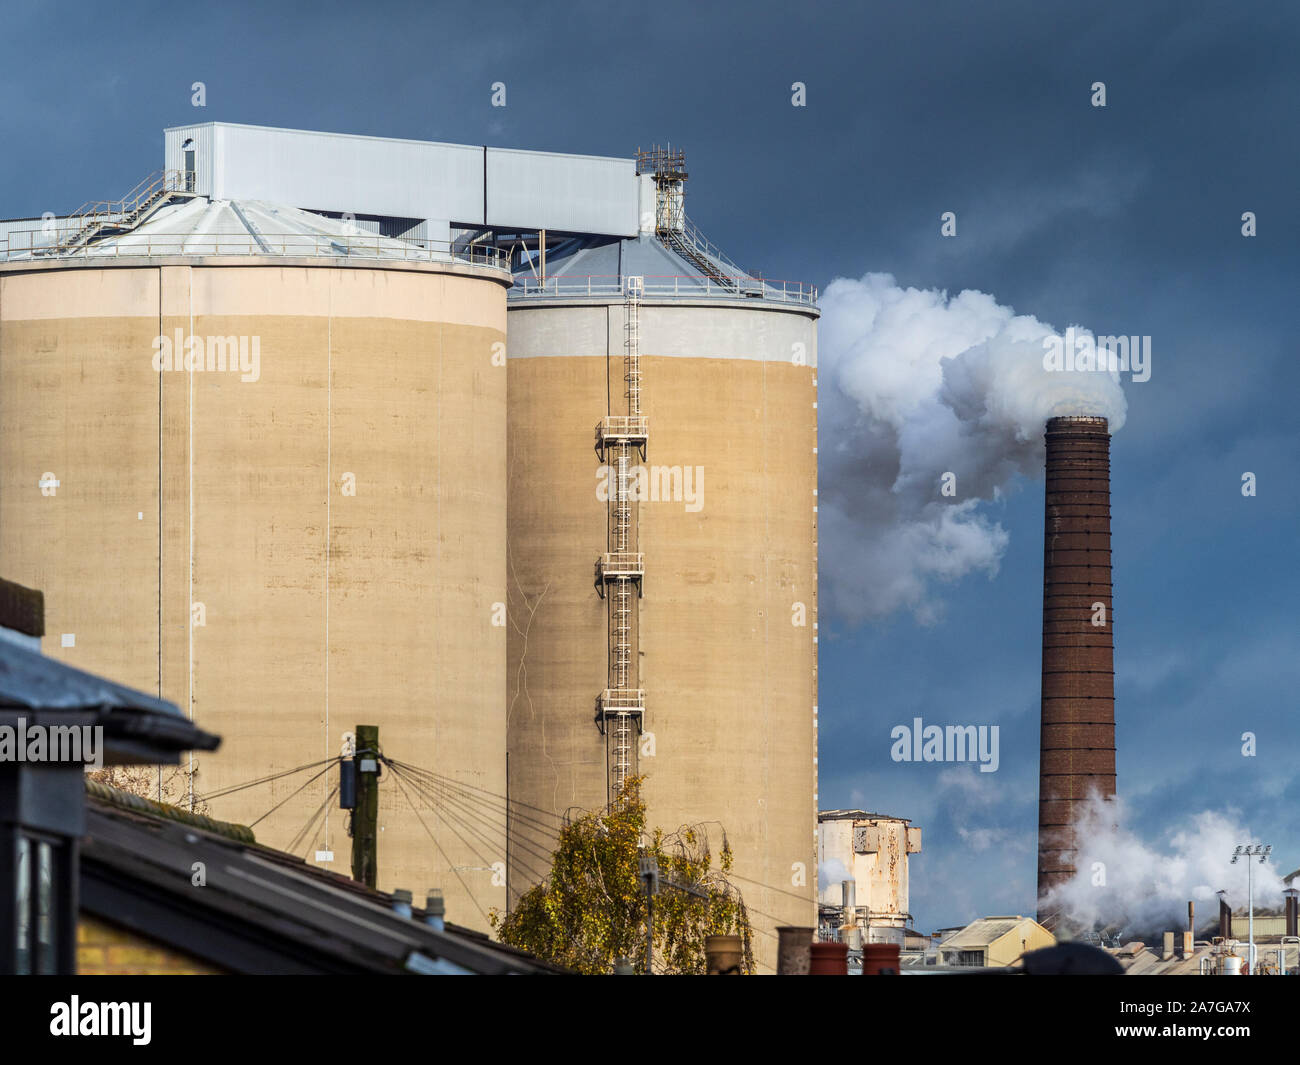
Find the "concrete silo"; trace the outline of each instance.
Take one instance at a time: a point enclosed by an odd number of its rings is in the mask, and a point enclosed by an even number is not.
[[[708,823],[715,854],[724,830],[735,856],[735,879],[752,911],[760,972],[774,969],[777,925],[815,925],[817,574],[816,310],[811,289],[746,277],[698,239],[680,214],[680,188],[662,181],[656,230],[632,239],[573,239],[548,246],[544,275],[529,265],[517,272],[508,310],[509,791],[513,810],[541,809],[554,814],[602,808],[625,774],[644,774],[650,823],[671,830],[683,824]],[[524,824],[515,823],[510,866],[512,903],[543,871]]]
[[[493,794],[505,793],[505,476],[506,373],[502,365],[508,274],[491,252],[452,257],[448,248],[356,234],[345,225],[291,208],[182,195],[148,205],[148,215],[65,239],[10,234],[0,265],[0,552],[7,576],[45,591],[51,656],[179,702],[205,728],[225,737],[220,752],[202,758],[195,789],[205,794],[338,755],[343,734],[358,723],[379,725],[385,753]],[[399,786],[386,786],[380,817],[380,888],[443,888],[452,920],[484,928],[486,908],[503,905],[504,825],[464,834],[432,808],[413,813]],[[298,851],[333,851],[332,870],[348,872],[349,847],[332,771],[295,794],[309,773],[212,800],[212,815],[248,824],[285,802],[255,829],[260,841]]]

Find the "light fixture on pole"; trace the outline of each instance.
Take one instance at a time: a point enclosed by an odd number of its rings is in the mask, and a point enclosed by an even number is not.
[[[1271,845],[1258,844],[1237,845],[1230,863],[1235,865],[1240,858],[1246,858],[1248,878],[1248,973],[1254,976],[1256,967],[1255,948],[1253,933],[1253,864],[1248,860],[1252,857],[1258,857],[1260,865],[1264,863],[1271,853]]]

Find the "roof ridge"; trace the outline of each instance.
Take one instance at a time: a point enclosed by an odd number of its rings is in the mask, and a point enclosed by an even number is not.
[[[221,821],[203,815],[190,812],[173,805],[152,800],[98,781],[87,778],[85,784],[87,794],[111,806],[161,818],[190,826],[238,842],[252,844],[257,842],[251,828],[244,825]]]

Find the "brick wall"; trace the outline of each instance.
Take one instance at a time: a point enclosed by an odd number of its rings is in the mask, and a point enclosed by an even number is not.
[[[184,952],[115,925],[100,920],[86,913],[80,913],[77,931],[77,966],[79,974],[92,975],[203,975],[222,974],[220,970]]]

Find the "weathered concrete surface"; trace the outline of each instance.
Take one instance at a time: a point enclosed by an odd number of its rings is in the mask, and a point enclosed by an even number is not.
[[[221,751],[201,758],[196,790],[210,792],[338,754],[343,733],[358,723],[379,724],[385,753],[500,796],[505,792],[505,629],[492,616],[505,597],[505,368],[491,347],[505,340],[505,294],[496,274],[427,268],[355,269],[326,265],[249,264],[242,262],[0,270],[0,553],[6,576],[46,592],[48,655],[172,699],[225,740]],[[506,900],[489,867],[505,860],[504,820],[473,800],[441,789],[436,807],[420,799],[420,816],[442,845],[438,851],[392,777],[381,784],[380,888],[444,889],[450,920],[486,928],[482,912]],[[334,870],[348,872],[350,847],[331,772],[292,797],[309,772],[212,801],[215,817],[250,824],[285,799],[289,800],[254,829],[262,842],[285,847],[323,804],[329,818],[297,846],[299,855],[332,848]],[[155,371],[153,340],[181,335],[257,336],[261,347],[257,381],[226,371]],[[42,495],[37,482],[49,471],[60,481],[54,495]],[[202,605],[204,625],[192,625],[191,605]],[[355,496],[342,492],[347,474],[355,476]]]
[[[690,511],[684,499],[640,503],[639,545],[646,558],[645,596],[639,603],[640,684],[647,692],[647,728],[654,736],[654,755],[641,758],[651,823],[669,829],[706,822],[715,852],[725,834],[735,854],[735,880],[751,907],[760,972],[775,969],[777,925],[815,925],[815,746],[817,577],[815,325],[809,314],[734,306],[665,307],[648,301],[642,310],[643,409],[651,425],[647,466],[703,467],[702,507]],[[623,410],[623,306],[512,306],[509,315],[509,696],[510,798],[561,815],[570,808],[597,809],[606,802],[606,748],[594,722],[594,701],[606,678],[606,610],[593,585],[593,564],[606,543],[606,506],[598,498],[593,433],[611,395],[615,413]],[[527,887],[546,864],[520,846],[512,854],[511,896]],[[516,835],[526,839],[531,826],[520,823]],[[794,625],[800,603],[806,624]]]

